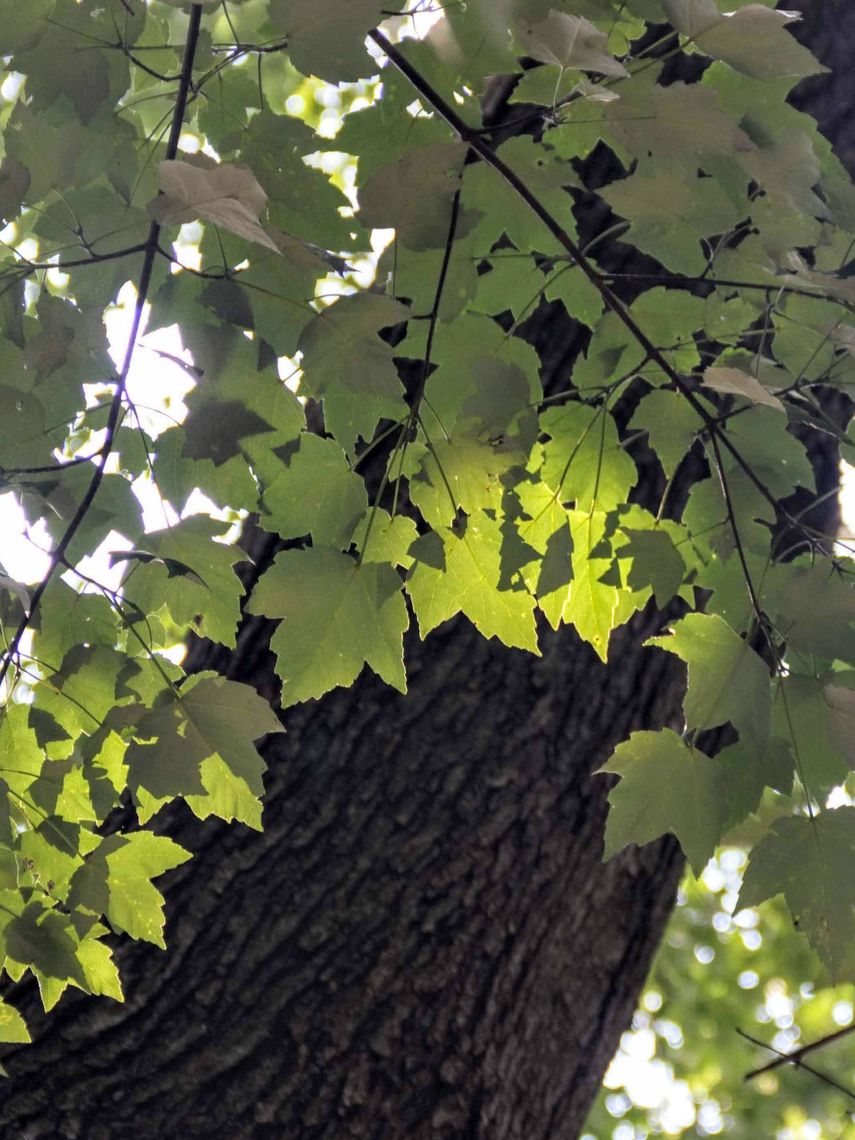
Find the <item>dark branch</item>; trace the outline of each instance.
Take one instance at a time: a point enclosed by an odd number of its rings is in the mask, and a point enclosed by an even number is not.
[[[748,1081],[788,1063],[797,1063],[810,1053],[845,1037],[855,1031],[855,1022],[818,1040],[804,1045],[788,1054],[781,1053],[773,1060],[747,1073],[744,1079]],[[762,1042],[756,1041],[754,1043],[762,1046],[767,1049],[771,1047]]]
[[[144,256],[137,293],[137,297],[125,354],[109,409],[105,438],[99,461],[84,495],[65,531],[52,553],[47,571],[33,592],[28,613],[22,619],[4,653],[0,670],[0,686],[4,681],[13,662],[17,656],[22,638],[32,622],[41,600],[57,569],[64,564],[69,545],[82,524],[101,486],[119,423],[129,373],[133,358],[159,244],[160,224],[152,221],[144,248]],[[181,73],[166,151],[166,159],[175,159],[189,93],[192,85],[192,74],[202,15],[202,5],[192,4]]]
[[[382,32],[375,28],[368,35],[384,52],[395,66],[410,82],[414,88],[472,150],[499,174],[542,222],[559,244],[564,248],[601,296],[605,305],[618,317],[653,362],[657,364],[702,420],[709,431],[714,433],[755,487],[776,510],[780,510],[780,504],[718,424],[716,420],[637,322],[624,304],[562,226],[521,178],[496,153],[477,131],[468,126],[454,110]]]
[[[738,1028],[736,1033],[753,1044],[773,1052],[777,1055],[776,1059],[765,1066],[746,1074],[744,1079],[748,1080],[760,1074],[783,1064],[790,1063],[803,1070],[842,1093],[855,1102],[855,1093],[837,1080],[808,1064],[801,1059],[807,1049],[816,1047],[825,1042],[820,1042],[789,1054],[782,1053],[773,1046],[761,1041]],[[826,1042],[841,1034],[834,1034],[825,1040]],[[851,1026],[842,1032],[850,1032],[855,1026]]]

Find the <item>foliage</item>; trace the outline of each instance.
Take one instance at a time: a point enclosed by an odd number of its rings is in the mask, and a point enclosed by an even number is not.
[[[852,1096],[851,1035],[855,989],[852,985],[817,986],[814,963],[805,940],[793,938],[791,920],[781,898],[733,914],[745,864],[744,851],[728,848],[711,861],[700,878],[687,877],[637,1011],[588,1120],[581,1140],[643,1140],[652,1135],[695,1137],[723,1134],[736,1140],[753,1140],[757,1137],[803,1140],[819,1136],[845,1140],[855,1137]],[[780,1066],[745,1081],[746,1074],[776,1059],[775,1049],[786,1053],[830,1036],[840,1026],[851,1031],[804,1058],[814,1071],[801,1071],[791,1065]],[[816,1076],[817,1072],[837,1083],[837,1087]]]
[[[751,2],[724,16],[712,0],[519,0],[454,4],[421,40],[376,0],[132,0],[0,0],[4,39],[0,212],[5,220],[0,317],[0,477],[50,552],[38,582],[0,577],[4,683],[0,911],[6,970],[16,980],[29,968],[51,1006],[67,986],[120,996],[107,930],[162,943],[162,900],[152,880],[188,856],[149,826],[162,804],[181,796],[193,811],[259,827],[262,766],[252,742],[282,726],[256,692],[216,675],[186,678],[172,650],[192,632],[233,648],[242,606],[277,623],[273,640],[283,708],[353,682],[364,666],[405,690],[402,639],[413,615],[422,637],[458,612],[507,646],[536,653],[538,623],[570,623],[605,662],[612,632],[641,613],[659,630],[649,645],[687,664],[685,724],[632,736],[614,754],[608,851],[674,831],[698,873],[727,833],[755,842],[741,901],[754,905],[781,892],[833,978],[851,978],[853,808],[828,804],[850,771],[855,665],[853,562],[789,497],[815,488],[804,439],[850,447],[826,395],[847,392],[855,366],[851,268],[855,191],[815,124],[785,101],[793,84],[821,68],[787,31],[791,16]],[[186,416],[174,399],[154,412],[131,375],[149,332],[178,324],[186,355]],[[240,576],[229,524],[251,514],[285,543],[272,565]],[[525,334],[528,315],[544,308],[575,347],[561,375],[549,375]],[[299,118],[316,76],[347,112],[335,139],[321,116]],[[509,133],[485,129],[478,97],[509,74]],[[377,230],[396,230],[369,288],[361,270]],[[131,315],[116,364],[104,322],[121,302]],[[140,499],[155,492],[168,525],[146,526]],[[18,1041],[26,1031],[12,1010],[0,1016],[0,1034]],[[116,834],[114,807],[133,805],[135,828]],[[345,154],[357,161],[357,192],[348,194]]]

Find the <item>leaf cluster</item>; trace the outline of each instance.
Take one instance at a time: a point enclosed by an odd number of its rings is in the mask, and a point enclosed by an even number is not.
[[[698,874],[728,834],[755,843],[741,899],[748,906],[780,893],[833,977],[853,978],[855,808],[828,804],[850,776],[855,705],[855,604],[849,548],[792,508],[795,493],[817,494],[805,439],[847,451],[846,424],[829,413],[829,391],[845,404],[855,370],[851,257],[855,231],[855,190],[817,125],[786,102],[794,83],[823,69],[787,30],[793,16],[753,2],[724,15],[713,0],[526,0],[448,5],[425,35],[375,0],[244,0],[240,2],[0,0],[3,43],[0,304],[0,479],[49,552],[42,577],[0,575],[5,705],[0,720],[0,938],[9,975],[36,974],[47,1006],[68,986],[121,995],[105,935],[110,929],[162,944],[162,900],[152,880],[188,856],[150,826],[161,806],[179,797],[195,812],[260,827],[263,764],[253,743],[282,724],[254,690],[213,674],[186,677],[173,652],[192,632],[233,649],[242,611],[270,619],[283,708],[353,683],[365,666],[404,692],[403,636],[413,619],[422,637],[458,613],[511,648],[538,653],[538,628],[568,624],[607,662],[612,632],[643,612],[651,646],[686,665],[685,723],[623,741],[604,769],[621,777],[612,790],[606,852],[674,832]],[[250,515],[285,544],[246,597],[229,525]],[[528,317],[546,310],[577,338],[566,368],[552,373],[525,334]],[[171,357],[183,368],[187,397],[146,398],[156,369]],[[501,134],[483,119],[498,76],[513,76]],[[132,805],[138,828],[114,835],[104,826],[118,804]],[[130,317],[118,352],[104,324],[124,304]],[[156,331],[177,327],[177,350],[147,351]],[[305,110],[313,100],[340,108],[333,128],[321,118]],[[613,160],[594,190],[587,173],[605,148]],[[0,1019],[7,1040],[26,1034],[13,1010]],[[166,525],[151,526],[141,504],[154,494]],[[591,200],[609,227],[591,232]]]

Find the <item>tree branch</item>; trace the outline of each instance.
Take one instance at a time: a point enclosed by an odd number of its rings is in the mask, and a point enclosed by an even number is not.
[[[745,1081],[753,1079],[764,1073],[771,1071],[787,1063],[795,1064],[801,1061],[803,1057],[816,1050],[845,1037],[855,1031],[855,1022],[818,1040],[807,1044],[789,1053],[779,1053],[775,1059],[745,1074]],[[762,1042],[747,1038],[754,1043],[768,1049],[773,1048]],[[747,1037],[747,1034],[740,1031],[741,1035]],[[848,1095],[853,1095],[848,1090]]]
[[[138,337],[159,244],[160,224],[152,221],[144,248],[144,257],[140,275],[136,301],[125,353],[110,406],[106,428],[105,440],[95,472],[68,526],[51,555],[48,568],[32,595],[28,612],[22,619],[4,653],[0,665],[0,686],[4,681],[13,662],[17,656],[22,638],[31,624],[43,595],[59,567],[64,564],[69,545],[82,524],[101,486],[119,422],[129,374]],[[172,160],[176,155],[189,93],[192,85],[192,73],[201,22],[202,6],[194,3],[191,8],[180,78],[165,157]]]
[[[57,270],[62,272],[70,268],[77,268],[123,258],[138,252],[145,252],[148,246],[148,240],[117,250],[102,254],[94,253],[86,257],[56,262],[31,262],[23,259],[10,270],[10,275],[14,275],[18,278],[26,277],[35,272],[42,271]]]
[[[624,304],[558,221],[528,186],[476,131],[468,126],[454,110],[384,34],[375,28],[367,34],[384,52],[395,67],[409,80],[413,87],[475,153],[498,173],[541,221],[553,237],[571,256],[576,264],[600,294],[604,303],[621,321],[653,362],[657,364],[702,420],[709,431],[716,436],[760,493],[777,511],[781,510],[779,502],[755,472],[683,378],[673,367],[662,352],[647,335]]]
[[[833,1034],[824,1040],[804,1047],[789,1054],[782,1053],[773,1046],[754,1037],[741,1029],[737,1028],[737,1033],[742,1037],[753,1044],[773,1052],[777,1055],[774,1061],[747,1074],[744,1079],[749,1080],[765,1072],[787,1063],[791,1063],[796,1067],[802,1069],[855,1101],[855,1093],[840,1082],[803,1061],[802,1057],[807,1051],[851,1031],[855,1026],[851,1026],[838,1033]]]

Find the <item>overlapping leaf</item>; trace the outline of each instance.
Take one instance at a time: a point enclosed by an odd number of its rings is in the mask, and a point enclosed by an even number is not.
[[[833,980],[851,979],[855,970],[855,892],[851,864],[855,847],[855,808],[843,807],[813,816],[793,816],[777,820],[768,835],[753,850],[739,898],[739,906],[752,906],[783,892],[794,921],[807,936]]]
[[[135,729],[135,740],[127,750],[128,784],[142,806],[144,817],[165,800],[182,796],[201,818],[214,814],[226,820],[236,819],[260,828],[263,762],[252,743],[262,736],[283,730],[267,704],[249,686],[207,674],[184,686],[180,692],[166,694],[151,711],[144,714]]]
[[[150,213],[164,225],[176,225],[201,218],[278,252],[278,246],[260,225],[259,216],[266,206],[267,197],[249,169],[224,164],[207,169],[182,160],[164,160],[159,167],[161,194],[150,205]]]
[[[636,733],[615,752],[607,850],[674,832],[698,872],[728,826],[761,835],[769,796],[805,795],[817,806],[851,771],[855,611],[851,562],[799,514],[785,562],[769,557],[784,519],[771,500],[814,488],[801,433],[817,429],[847,447],[845,425],[830,421],[819,389],[854,383],[851,265],[855,194],[816,125],[784,100],[791,82],[820,68],[788,31],[791,14],[751,2],[725,14],[714,0],[584,0],[570,11],[549,0],[447,5],[423,39],[404,38],[398,48],[427,81],[418,89],[366,45],[366,33],[394,7],[371,0],[296,0],[202,6],[202,34],[184,121],[171,123],[187,4],[0,3],[4,57],[0,215],[10,227],[0,275],[0,475],[40,548],[56,552],[57,570],[35,609],[27,571],[0,567],[0,623],[6,646],[23,620],[31,626],[7,679],[17,685],[0,718],[0,936],[11,978],[33,972],[47,1008],[69,987],[121,997],[102,922],[162,945],[162,898],[151,880],[186,856],[146,827],[163,802],[182,795],[193,811],[259,826],[262,764],[253,740],[280,725],[255,691],[211,675],[189,680],[171,658],[188,631],[234,647],[243,590],[239,549],[221,541],[229,524],[248,516],[289,544],[261,574],[247,611],[280,622],[272,637],[285,707],[355,681],[365,665],[403,691],[402,638],[410,602],[423,636],[458,613],[507,645],[537,652],[536,609],[555,627],[569,622],[605,661],[613,631],[640,609],[695,608],[652,642],[687,662],[686,733]],[[831,970],[851,976],[850,809],[779,821],[757,849],[743,896],[750,903],[782,889]],[[110,410],[124,344],[108,351],[105,323],[127,281],[148,295],[148,363]],[[664,15],[687,52],[708,56],[699,83],[680,82],[642,46]],[[558,235],[578,228],[586,254],[609,271],[642,335],[627,326]],[[514,75],[517,138],[495,128],[491,75]],[[149,392],[186,349],[187,400]],[[129,789],[143,830],[101,837]],[[151,221],[145,202],[166,231],[147,280],[139,271]],[[431,86],[476,133],[458,142],[435,109]],[[520,181],[512,187],[466,142],[486,138]],[[396,230],[371,283],[368,230]],[[27,1031],[11,1007],[0,1006],[0,1040],[23,1041]],[[699,752],[700,732],[721,727],[729,745],[715,758]],[[206,58],[227,24],[242,50]],[[252,531],[253,550],[266,560],[273,541]],[[619,259],[633,245],[658,266]],[[182,348],[160,341],[177,322]]]
[[[353,684],[366,663],[386,682],[405,692],[406,686],[403,662],[402,635],[408,624],[399,575],[388,565],[356,561],[347,555],[328,548],[318,547],[285,551],[277,555],[273,565],[264,573],[248,604],[250,611],[282,620],[270,643],[277,656],[277,671],[283,682],[283,706],[319,697],[334,687]]]
[[[479,510],[471,516],[462,535],[450,530],[437,531],[442,539],[437,562],[418,555],[426,549],[412,551],[418,558],[407,581],[407,589],[413,604],[422,637],[459,612],[465,614],[485,637],[496,637],[506,645],[538,652],[534,616],[534,599],[522,586],[503,582],[501,562],[502,536],[499,524]]]
[[[723,619],[714,614],[687,614],[673,626],[670,635],[652,638],[649,642],[679,656],[688,666],[688,684],[684,707],[688,728],[698,730],[708,729],[730,722],[744,739],[762,748],[768,739],[771,707],[771,687],[768,667],[752,648],[731,629]]]
[[[717,760],[690,746],[669,728],[657,732],[643,731],[634,733],[616,749],[603,771],[617,774],[622,778],[609,795],[611,805],[606,830],[606,857],[613,855],[628,843],[644,844],[669,831],[676,835],[696,875],[700,874],[720,841],[726,810],[724,774]]]

